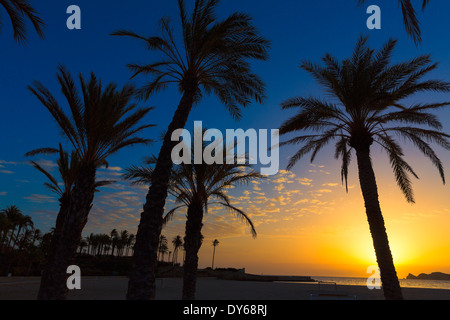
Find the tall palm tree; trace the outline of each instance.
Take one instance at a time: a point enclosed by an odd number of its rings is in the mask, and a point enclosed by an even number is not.
[[[225,163],[229,152],[225,152],[222,164],[215,164],[209,165],[205,163],[195,164],[193,160],[190,164],[181,164],[174,167],[171,174],[169,188],[169,193],[175,197],[179,205],[168,211],[163,220],[164,224],[170,221],[176,211],[182,208],[187,208],[187,217],[185,229],[184,248],[186,253],[184,265],[183,299],[190,300],[195,299],[196,281],[196,276],[198,265],[198,252],[202,244],[203,238],[202,231],[204,213],[208,211],[208,206],[212,204],[225,207],[231,213],[235,214],[249,225],[253,237],[256,237],[256,231],[251,220],[244,211],[232,205],[226,191],[231,186],[249,182],[254,179],[261,178],[260,174],[250,169],[248,164],[229,164]],[[126,170],[124,177],[128,179],[135,179],[137,183],[145,184],[150,182],[152,178],[152,169],[148,167],[132,167]],[[147,159],[147,165],[155,164],[155,158]]]
[[[181,24],[180,43],[176,40],[169,18],[160,19],[161,36],[142,36],[130,31],[116,31],[112,35],[132,37],[144,42],[149,50],[156,51],[162,56],[161,60],[146,65],[130,64],[129,67],[134,73],[133,77],[143,74],[150,77],[150,82],[139,90],[140,97],[145,99],[172,83],[177,85],[182,97],[165,135],[146,200],[137,233],[134,255],[127,295],[127,299],[153,299],[155,294],[155,271],[157,256],[158,239],[161,232],[165,201],[167,197],[169,178],[172,166],[171,152],[176,143],[170,140],[175,129],[184,128],[193,105],[199,102],[203,94],[215,94],[235,119],[241,119],[241,107],[247,107],[252,101],[261,102],[265,95],[264,84],[258,76],[252,73],[249,60],[268,60],[269,41],[261,37],[250,16],[237,12],[222,21],[218,21],[215,13],[219,0],[195,0],[194,8],[191,14],[187,12],[184,0],[178,0]]]
[[[179,249],[183,246],[183,241],[180,235],[177,235],[177,236],[173,238],[172,243],[174,247],[173,256],[173,264],[175,265],[177,262],[177,258]]]
[[[255,171],[250,170],[246,171],[242,170],[243,166],[236,164],[227,164],[224,160],[224,164],[219,164],[207,165],[206,163],[198,164],[182,164],[176,167],[172,179],[172,184],[169,192],[176,197],[176,202],[181,204],[168,212],[164,218],[168,222],[177,210],[183,207],[187,208],[184,245],[186,253],[184,264],[184,272],[183,291],[182,298],[185,300],[191,300],[195,299],[196,284],[196,276],[198,265],[198,253],[203,241],[202,229],[204,213],[207,213],[209,205],[217,205],[225,207],[230,212],[236,215],[249,225],[253,237],[256,237],[256,231],[252,222],[246,213],[232,204],[227,193],[227,188],[242,183],[247,183],[254,179],[262,177]]]
[[[401,7],[403,16],[403,20],[405,28],[408,34],[414,41],[416,45],[422,42],[421,34],[420,23],[417,17],[416,12],[410,0],[398,0],[399,6]],[[428,4],[429,4],[430,0],[422,0],[422,11],[424,11]],[[357,0],[359,4],[367,3],[367,0]]]
[[[79,163],[79,167],[70,194],[67,212],[64,222],[59,254],[53,260],[48,262],[54,266],[54,276],[47,282],[41,282],[39,298],[44,299],[64,299],[67,294],[66,280],[67,276],[66,269],[76,256],[76,250],[80,242],[83,229],[86,224],[93,200],[96,187],[96,173],[98,167],[107,164],[108,157],[129,146],[147,143],[151,141],[137,136],[144,129],[153,125],[140,125],[141,120],[147,115],[151,108],[137,108],[137,103],[130,103],[136,91],[132,85],[125,85],[121,90],[113,82],[104,87],[101,82],[92,72],[88,82],[80,74],[81,92],[81,97],[70,73],[63,67],[59,65],[57,78],[70,110],[70,115],[66,114],[49,90],[40,83],[36,81],[29,89],[49,111],[76,153]],[[45,148],[40,150],[47,151],[52,148]]]
[[[47,254],[47,262],[53,261],[59,256],[61,248],[60,244],[63,239],[64,223],[69,207],[71,194],[75,181],[80,169],[80,161],[77,152],[73,151],[70,154],[64,150],[61,144],[59,144],[58,154],[59,156],[56,162],[61,182],[37,162],[31,161],[32,166],[46,176],[48,182],[43,183],[48,189],[59,197],[60,208],[57,216],[55,230],[52,234],[51,240]],[[52,268],[56,267],[50,263],[47,263],[42,274],[42,281],[45,283],[55,281],[48,279],[53,277],[58,274]],[[41,149],[27,153],[26,156],[30,157],[40,153],[53,153],[56,151],[48,147],[48,149]],[[97,181],[95,184],[95,190],[103,186],[113,183],[115,181]]]
[[[396,141],[394,134],[411,142],[437,167],[442,180],[445,184],[444,170],[441,162],[429,143],[435,143],[450,150],[449,136],[441,131],[442,126],[438,118],[428,111],[448,106],[450,102],[434,103],[415,103],[408,107],[403,100],[419,92],[450,92],[450,84],[439,80],[422,80],[423,77],[436,68],[437,64],[431,62],[430,56],[423,55],[402,63],[391,64],[391,56],[396,44],[394,40],[388,40],[380,51],[376,52],[367,46],[367,38],[360,37],[351,57],[340,62],[327,53],[322,60],[325,66],[306,61],[300,67],[310,73],[330,96],[330,100],[311,97],[307,98],[301,97],[289,99],[282,104],[283,109],[297,108],[298,113],[283,124],[279,130],[282,135],[299,131],[307,134],[293,137],[281,144],[304,144],[290,159],[288,166],[290,170],[298,160],[310,152],[312,162],[320,150],[332,141],[336,141],[335,150],[335,159],[342,158],[341,176],[347,186],[348,169],[353,149],[356,154],[360,183],[378,264],[380,269],[385,298],[390,299],[401,299],[402,295],[394,265],[378,197],[378,190],[372,163],[371,150],[374,143],[378,144],[388,155],[397,183],[409,203],[414,203],[414,197],[409,174],[417,178],[417,174],[405,160],[402,145]]]
[[[215,239],[212,242],[213,250],[212,265],[211,269],[214,269],[214,265],[215,251],[216,248],[219,244],[219,240]]]
[[[25,42],[27,37],[26,19],[32,23],[34,28],[38,35],[42,38],[44,37],[43,29],[45,25],[43,21],[39,16],[38,12],[32,7],[29,0],[0,0],[0,4],[8,14],[13,28],[14,39],[19,42]],[[1,15],[0,18],[0,27],[2,23]]]

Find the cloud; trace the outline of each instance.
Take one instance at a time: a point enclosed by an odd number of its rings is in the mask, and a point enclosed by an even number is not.
[[[57,167],[57,163],[53,161],[45,159],[41,159],[36,161],[34,161],[42,167],[47,170],[50,170]]]
[[[15,172],[8,170],[0,170],[0,173],[7,174],[14,174]]]
[[[56,199],[50,196],[46,195],[34,194],[29,195],[31,196],[23,197],[23,198],[31,202],[36,203],[52,203],[56,202]]]
[[[114,167],[109,167],[105,169],[111,171],[116,171],[121,172],[123,169],[120,167],[116,166]]]
[[[329,189],[319,189],[321,190],[317,190],[314,192],[323,193],[330,193],[333,191]]]
[[[338,183],[326,183],[322,184],[322,186],[335,187],[339,185]]]
[[[12,165],[16,165],[19,163],[15,162],[2,160],[0,160],[0,164],[4,165],[2,164]]]
[[[297,178],[297,180],[300,184],[304,185],[309,186],[311,185],[313,180],[312,179],[304,178]]]

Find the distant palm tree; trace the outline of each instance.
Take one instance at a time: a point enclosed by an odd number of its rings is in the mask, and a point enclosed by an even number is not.
[[[242,13],[234,13],[222,21],[218,21],[215,12],[219,0],[195,0],[193,12],[189,15],[186,9],[184,0],[178,0],[181,24],[180,38],[183,42],[178,43],[172,29],[169,18],[160,19],[161,36],[142,36],[130,31],[116,31],[112,35],[132,37],[144,42],[148,49],[160,52],[162,59],[147,65],[130,64],[129,67],[134,73],[133,77],[142,74],[150,76],[150,82],[139,90],[140,97],[145,99],[172,83],[177,85],[182,97],[172,120],[166,132],[154,171],[152,182],[149,189],[137,234],[133,262],[130,277],[127,299],[153,299],[155,294],[155,272],[158,241],[161,230],[168,184],[172,165],[171,152],[176,143],[170,139],[176,129],[184,128],[193,105],[199,102],[203,94],[215,94],[235,119],[241,119],[241,107],[246,107],[254,100],[260,103],[265,96],[264,84],[257,75],[253,74],[248,60],[268,60],[269,41],[261,37],[254,25],[250,16]]]
[[[123,250],[126,246],[129,240],[129,234],[127,230],[122,230],[120,233],[120,243],[121,247],[120,256],[123,256]]]
[[[414,41],[416,45],[422,42],[420,24],[416,15],[416,12],[410,0],[398,0],[398,2],[401,7],[403,16],[403,20],[405,28],[408,34]],[[422,10],[423,12],[428,4],[429,4],[430,0],[422,0]],[[357,0],[359,4],[367,3],[367,0]]]
[[[220,245],[219,244],[219,240],[216,239],[212,241],[212,244],[214,248],[213,249],[212,265],[211,269],[214,269],[214,264],[215,252],[216,246]]]
[[[367,38],[360,37],[351,58],[339,62],[329,54],[323,57],[324,66],[305,61],[300,67],[312,75],[325,89],[331,98],[327,100],[312,97],[306,98],[301,97],[289,99],[282,104],[283,110],[297,108],[297,114],[285,122],[279,130],[282,135],[299,131],[307,133],[284,141],[281,145],[294,144],[304,144],[290,159],[288,166],[290,170],[298,160],[310,152],[312,162],[320,150],[332,141],[336,141],[335,150],[335,158],[342,158],[342,180],[347,185],[348,170],[353,149],[356,153],[360,183],[384,290],[384,294],[387,299],[401,299],[402,295],[394,265],[378,197],[377,185],[372,165],[371,146],[375,143],[387,152],[397,183],[409,203],[414,203],[414,198],[409,173],[417,178],[416,174],[404,158],[403,148],[394,138],[393,133],[409,141],[428,157],[437,168],[444,183],[445,181],[442,163],[428,143],[433,142],[450,150],[449,135],[442,132],[442,125],[437,117],[427,111],[449,106],[450,102],[436,103],[422,103],[416,102],[409,106],[402,100],[420,92],[450,92],[450,83],[436,80],[420,80],[438,65],[432,63],[429,55],[424,55],[408,61],[391,65],[391,56],[396,44],[395,40],[389,40],[378,53],[367,47]],[[420,128],[427,125],[433,129]]]
[[[43,28],[45,24],[42,19],[38,16],[38,12],[32,7],[29,0],[0,0],[0,4],[5,10],[9,16],[13,29],[14,35],[14,39],[19,42],[25,42],[27,35],[26,20],[28,20],[32,23],[35,30],[42,39],[44,37]],[[2,19],[0,15],[0,27],[2,24]]]
[[[126,244],[126,251],[125,255],[128,256],[129,256],[129,250],[134,244],[135,239],[135,235],[134,234],[130,234],[128,238],[128,240]]]
[[[159,254],[158,259],[160,261],[164,261],[164,254],[167,253],[168,249],[168,241],[166,236],[165,235],[161,235],[160,237],[158,249]]]
[[[82,239],[80,242],[79,247],[79,254],[81,254],[83,250],[88,244],[86,240]]]
[[[20,215],[18,218],[17,223],[17,227],[18,227],[17,231],[13,245],[13,248],[17,245],[19,249],[19,236],[20,234],[23,229],[27,229],[29,227],[33,227],[34,224],[31,217],[27,215]]]
[[[0,211],[0,251],[1,251],[4,245],[7,240],[8,234],[12,225],[11,222],[6,214],[3,208],[3,210]]]
[[[64,299],[67,294],[66,277],[66,270],[76,256],[76,250],[80,242],[83,229],[87,222],[96,189],[96,176],[97,168],[105,164],[108,157],[116,153],[125,147],[146,143],[152,141],[136,136],[143,130],[153,125],[139,125],[140,121],[147,115],[151,108],[137,108],[136,104],[130,102],[135,93],[134,87],[126,84],[122,89],[118,89],[116,85],[112,83],[103,88],[101,81],[92,73],[88,82],[80,75],[82,95],[79,94],[71,75],[64,67],[60,66],[57,77],[63,94],[70,108],[70,116],[65,113],[49,90],[36,81],[29,89],[49,111],[76,152],[79,162],[79,168],[70,193],[68,211],[63,226],[61,246],[61,254],[57,255],[53,261],[49,261],[54,267],[54,275],[46,282],[41,282],[40,299]],[[48,151],[50,147],[38,150]]]
[[[177,236],[173,238],[172,243],[174,247],[173,258],[173,264],[175,264],[177,263],[177,259],[179,248],[181,248],[183,245],[183,241],[181,237],[182,236],[177,235]]]
[[[112,246],[111,256],[115,255],[114,254],[114,250],[117,246],[119,237],[119,233],[118,233],[117,229],[113,229],[110,233],[110,237]]]

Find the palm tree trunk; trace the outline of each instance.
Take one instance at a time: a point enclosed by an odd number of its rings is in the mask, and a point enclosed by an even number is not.
[[[69,200],[67,196],[65,197],[63,196],[60,200],[60,210],[57,217],[56,222],[55,228],[52,236],[49,249],[47,253],[46,262],[45,266],[42,273],[40,286],[38,295],[38,299],[42,300],[46,300],[51,299],[53,295],[51,291],[55,283],[60,283],[64,281],[64,278],[58,279],[58,278],[63,276],[59,273],[55,272],[58,269],[54,262],[57,257],[59,247],[62,240],[62,235],[65,217],[66,217],[68,209],[68,204]]]
[[[45,300],[61,300],[67,298],[68,290],[66,283],[68,275],[66,272],[68,266],[73,264],[76,257],[77,248],[81,240],[82,231],[87,222],[87,218],[91,208],[94,195],[95,176],[96,170],[95,166],[86,166],[79,171],[83,173],[75,182],[71,197],[67,204],[65,213],[57,223],[54,236],[52,238],[53,248],[51,248],[52,254],[49,254],[48,260],[41,281],[38,299]]]
[[[8,244],[8,248],[11,249],[11,243],[14,237],[15,230],[16,226],[14,225],[11,230],[10,233]]]
[[[17,244],[19,236],[20,233],[22,229],[22,225],[19,225],[19,227],[16,235],[15,238],[12,248],[14,249],[14,248]]]
[[[379,202],[376,180],[371,161],[369,148],[366,150],[356,150],[360,184],[365,203],[367,217],[372,237],[378,265],[379,266],[384,295],[387,300],[402,300],[403,296],[398,279],[389,245],[388,238]]]
[[[203,216],[203,208],[200,202],[199,203],[188,206],[185,236],[185,246],[186,254],[184,266],[183,290],[182,297],[183,300],[193,300],[195,299],[198,262],[198,252],[201,246],[203,237],[201,233]]]
[[[152,177],[152,182],[148,192],[137,233],[127,294],[127,299],[132,300],[146,300],[155,298],[155,277],[159,239],[161,233],[165,203],[168,192],[168,185],[173,164],[171,157],[171,153],[173,148],[178,142],[171,141],[172,133],[177,129],[184,128],[193,105],[194,91],[185,91],[165,136]]]

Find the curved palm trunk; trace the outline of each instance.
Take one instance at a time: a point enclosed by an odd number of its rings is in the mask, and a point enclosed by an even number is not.
[[[179,142],[171,142],[172,133],[177,129],[184,128],[193,104],[194,91],[186,91],[183,95],[172,121],[165,136],[152,177],[152,182],[148,192],[137,233],[127,294],[126,298],[130,300],[146,300],[155,298],[155,277],[159,239],[161,233],[165,203],[168,192],[168,184],[173,163],[171,159],[171,154],[173,147]]]
[[[378,265],[379,266],[384,295],[387,300],[399,300],[403,299],[402,293],[398,279],[389,245],[388,238],[379,202],[376,180],[371,161],[369,148],[366,150],[356,150],[360,184],[365,203],[367,217],[372,237]]]
[[[182,300],[194,300],[195,298],[198,263],[198,252],[201,246],[203,237],[201,233],[203,216],[203,208],[201,204],[194,204],[189,206],[187,212],[187,218],[185,234],[185,247],[186,253],[184,265],[183,289],[182,296]]]
[[[76,182],[70,199],[65,206],[61,205],[60,215],[58,217],[56,226],[46,266],[42,275],[38,298],[42,300],[59,300],[66,299],[68,292],[66,281],[68,277],[67,271],[67,267],[73,264],[76,257],[77,249],[80,242],[83,229],[87,222],[88,215],[90,211],[94,197],[96,168],[92,167],[84,167],[81,171],[83,174]]]

